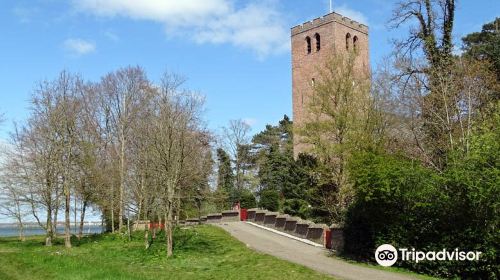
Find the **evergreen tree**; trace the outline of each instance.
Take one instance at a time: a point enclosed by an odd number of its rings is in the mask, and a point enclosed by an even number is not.
[[[289,214],[296,215],[306,218],[310,216],[310,204],[308,200],[308,192],[314,184],[311,175],[310,162],[304,161],[295,162],[293,158],[293,123],[286,114],[277,126],[267,125],[265,130],[254,136],[252,141],[257,151],[257,157],[258,173],[261,201],[260,206],[263,203],[268,207],[274,208],[275,203],[273,199],[277,197],[281,201],[279,204],[284,206],[282,210]],[[272,198],[270,203],[268,197]],[[266,202],[262,202],[263,198]]]
[[[292,181],[290,169],[293,163],[293,148],[292,123],[286,114],[280,122],[278,126],[267,125],[265,130],[259,133],[253,137],[253,142],[256,149],[256,161],[259,169],[258,172],[260,192],[268,189],[278,191],[281,197],[285,196],[283,192]]]
[[[218,170],[217,187],[217,191],[225,195],[226,199],[230,199],[224,204],[231,206],[232,203],[235,196],[234,180],[234,176],[229,155],[224,149],[218,148],[216,152],[217,154]]]
[[[482,28],[481,32],[474,32],[469,34],[462,38],[463,43],[464,55],[472,57],[479,60],[487,60],[492,63],[494,70],[497,76],[497,80],[500,80],[500,18],[496,18],[495,20],[489,23],[484,24]]]

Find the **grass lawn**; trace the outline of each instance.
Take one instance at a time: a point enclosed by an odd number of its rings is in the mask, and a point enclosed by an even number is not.
[[[352,264],[364,267],[386,271],[403,274],[409,276],[413,277],[417,279],[428,280],[438,280],[442,278],[435,277],[431,276],[417,273],[407,269],[393,266],[394,267],[384,267],[373,263],[363,262],[358,262],[347,258],[335,256],[331,256],[338,259],[344,261],[348,262]]]
[[[167,260],[162,235],[148,250],[144,250],[143,233],[136,233],[131,241],[118,234],[105,234],[86,237],[79,242],[75,240],[71,249],[65,249],[61,238],[53,247],[44,247],[42,237],[31,237],[22,243],[13,238],[0,238],[0,279],[173,279],[177,280],[188,279],[333,279],[302,266],[252,251],[221,229],[210,225],[203,225],[184,229],[176,229],[174,236],[175,240],[174,257]]]

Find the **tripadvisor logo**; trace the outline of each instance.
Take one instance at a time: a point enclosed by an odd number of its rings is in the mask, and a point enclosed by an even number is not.
[[[402,261],[420,262],[425,260],[430,261],[473,261],[477,261],[482,253],[477,251],[468,251],[470,252],[460,251],[458,248],[452,251],[448,251],[447,249],[443,249],[440,251],[430,251],[426,252],[420,251],[416,251],[414,248],[410,250],[405,248],[401,248],[398,250],[393,246],[389,244],[383,244],[378,247],[375,252],[375,258],[378,264],[385,267],[394,265],[398,259],[398,254]]]
[[[378,264],[386,267],[391,266],[397,261],[398,257],[398,253],[396,249],[396,248],[389,244],[384,244],[380,246],[376,250],[375,254],[375,258]]]

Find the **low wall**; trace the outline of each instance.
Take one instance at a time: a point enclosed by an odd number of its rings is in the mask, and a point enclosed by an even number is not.
[[[207,222],[210,223],[218,223],[222,221],[222,214],[218,213],[213,213],[215,214],[211,214],[207,215]]]
[[[228,210],[222,212],[222,221],[224,222],[228,222],[239,221],[240,219],[239,215],[239,211],[235,210]]]
[[[290,233],[294,233],[296,228],[297,220],[294,218],[287,218],[285,222],[284,231]]]
[[[279,213],[274,212],[270,212],[265,214],[263,224],[266,226],[273,227],[275,226],[276,218],[277,217]]]
[[[252,222],[290,234],[300,238],[306,239],[322,245],[326,248],[340,253],[343,249],[344,245],[343,227],[335,225],[328,226],[324,224],[316,224],[310,221],[304,220],[297,217],[293,217],[286,214],[282,214],[275,212],[270,212],[266,210],[252,208],[246,211],[248,212],[247,220]]]
[[[306,238],[309,226],[312,224],[311,222],[302,220],[303,221],[298,221],[295,228],[294,235],[301,238]]]
[[[132,229],[133,231],[142,230],[147,230],[149,226],[150,222],[149,220],[138,220],[133,223]]]
[[[344,247],[344,242],[343,227],[336,225],[331,225],[330,228],[331,233],[330,244],[331,249],[337,252],[342,252],[342,251]]]
[[[255,219],[255,215],[258,210],[257,208],[251,208],[253,209],[248,209],[247,212],[247,221],[254,221]]]
[[[186,219],[185,224],[186,225],[198,225],[200,223],[200,219],[196,218],[188,218],[190,219]]]
[[[257,212],[256,210],[254,221],[255,223],[262,224],[264,223],[265,214],[268,212],[264,210],[258,210]]]
[[[286,215],[279,215],[275,217],[277,218],[276,219],[274,227],[275,228],[279,230],[284,231],[285,227],[285,223],[288,217],[290,216]]]
[[[324,224],[314,224],[309,226],[307,232],[306,237],[307,239],[319,244],[326,245],[325,242],[325,231],[328,230],[328,226]]]

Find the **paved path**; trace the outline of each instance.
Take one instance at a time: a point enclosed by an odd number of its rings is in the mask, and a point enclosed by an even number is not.
[[[217,225],[227,231],[236,238],[245,243],[249,247],[258,251],[283,259],[306,266],[320,272],[332,275],[337,278],[345,279],[368,280],[384,280],[407,279],[417,279],[403,274],[384,271],[371,268],[354,265],[338,259],[327,256],[328,252],[324,249],[315,247],[280,235],[254,226],[243,222],[230,222]]]

